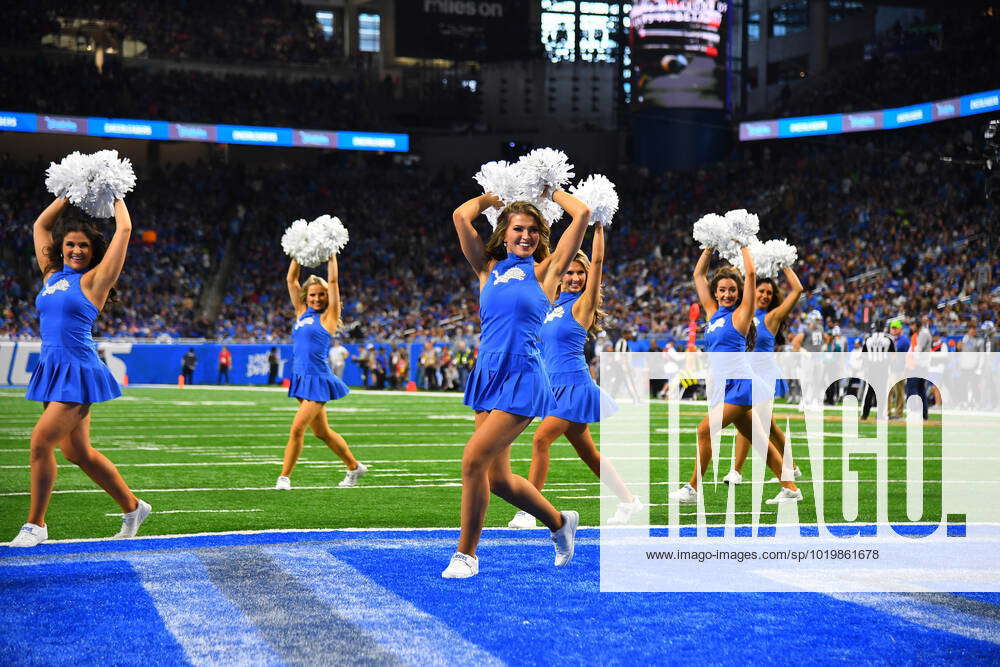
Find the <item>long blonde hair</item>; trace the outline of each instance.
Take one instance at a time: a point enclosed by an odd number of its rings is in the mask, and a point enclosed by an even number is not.
[[[532,256],[537,263],[543,260],[550,254],[549,246],[551,235],[551,229],[539,210],[532,204],[522,201],[517,201],[506,206],[499,216],[496,227],[486,243],[485,249],[488,256],[499,261],[507,258],[507,251],[505,247],[505,237],[511,216],[515,214],[522,214],[532,216],[538,225],[540,238],[539,243]]]
[[[603,324],[606,318],[606,312],[601,309],[603,298],[603,285],[601,285],[598,290],[595,306],[595,312],[593,322],[587,331],[588,337],[596,337],[599,332],[603,330]],[[592,263],[586,254],[582,250],[578,250],[570,264],[577,262],[583,266],[588,281],[590,276],[590,271]],[[557,290],[557,296],[562,290],[562,282],[560,281]]]

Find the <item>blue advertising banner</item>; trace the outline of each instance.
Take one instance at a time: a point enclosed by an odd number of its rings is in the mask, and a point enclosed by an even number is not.
[[[89,117],[54,116],[19,112],[0,111],[0,131],[9,131],[35,133],[74,134],[101,137],[114,137],[155,140],[187,141],[286,147],[290,146],[331,149],[400,152],[409,152],[409,134],[299,129],[263,126],[247,126],[183,123],[153,120]]]
[[[1000,89],[898,108],[849,113],[741,122],[739,128],[739,141],[749,141],[851,132],[895,129],[1000,110]]]

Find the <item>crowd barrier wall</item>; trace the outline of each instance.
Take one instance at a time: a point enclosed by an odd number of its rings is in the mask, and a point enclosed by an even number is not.
[[[182,358],[189,349],[193,350],[198,360],[193,375],[193,384],[215,384],[219,382],[218,357],[223,345],[218,343],[172,344],[112,342],[99,343],[107,365],[118,382],[123,384],[127,375],[129,384],[175,384],[182,372]],[[279,360],[277,382],[290,377],[292,366],[292,344],[237,344],[225,344],[232,356],[232,365],[229,375],[229,384],[265,385],[269,377],[268,355],[272,347],[278,348]],[[38,362],[41,346],[39,341],[22,342],[0,342],[0,384],[26,386]],[[362,382],[361,370],[353,359],[364,346],[349,343],[346,347],[351,355],[345,366],[344,380],[348,385],[360,386]]]

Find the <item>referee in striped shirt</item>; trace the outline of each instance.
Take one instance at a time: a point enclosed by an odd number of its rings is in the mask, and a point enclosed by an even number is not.
[[[871,327],[871,332],[862,345],[862,358],[883,365],[887,360],[887,354],[895,351],[895,345],[893,340],[888,334],[873,323]],[[864,398],[862,416],[863,420],[868,418],[872,408],[876,403],[876,389],[870,384],[865,382],[863,394]]]

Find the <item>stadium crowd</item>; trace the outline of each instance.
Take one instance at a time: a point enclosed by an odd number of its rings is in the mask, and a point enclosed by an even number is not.
[[[605,298],[609,329],[633,332],[640,338],[685,340],[692,294],[690,276],[697,253],[690,236],[692,223],[703,213],[743,207],[761,214],[761,238],[784,237],[799,248],[799,273],[807,290],[796,316],[819,309],[828,328],[865,332],[869,323],[930,314],[936,331],[959,336],[969,323],[997,319],[999,265],[988,244],[988,222],[998,211],[982,197],[982,172],[939,163],[935,147],[959,153],[973,140],[973,121],[960,125],[782,146],[756,146],[735,157],[699,171],[648,175],[634,169],[616,174],[623,204],[609,236]],[[143,176],[129,200],[137,232],[121,284],[122,304],[99,320],[100,334],[115,337],[202,336],[225,339],[285,340],[289,334],[290,316],[283,278],[287,260],[279,246],[283,229],[295,218],[330,212],[342,218],[353,236],[340,262],[346,336],[356,340],[462,340],[474,346],[478,307],[473,275],[460,255],[450,220],[451,209],[476,190],[470,174],[432,173],[390,164],[389,158],[340,153],[304,167],[245,170],[237,165],[177,166]],[[31,336],[36,330],[31,304],[38,281],[31,265],[30,224],[47,197],[42,188],[44,165],[3,165],[0,237],[4,247],[3,336]],[[226,243],[232,237],[233,268],[221,290],[221,311],[211,322],[202,320],[204,291],[218,269]],[[141,230],[156,231],[156,242],[142,241]]]
[[[780,116],[853,112],[905,106],[995,88],[1000,80],[1000,30],[997,17],[970,16],[968,12],[939,11],[940,23],[921,22],[912,26],[896,26],[882,35],[869,51],[866,57],[855,62],[834,63],[827,72],[802,82],[801,91],[786,90],[773,111]]]
[[[315,10],[293,0],[247,0],[236,3],[197,3],[197,7],[185,0],[164,0],[153,3],[132,0],[109,2],[86,0],[34,0],[15,3],[0,30],[6,45],[13,46],[36,47],[44,36],[55,33],[80,20],[106,24],[111,32],[112,44],[128,38],[144,43],[151,57],[238,62],[320,63],[335,58],[339,49],[336,42],[324,35],[315,17]]]

